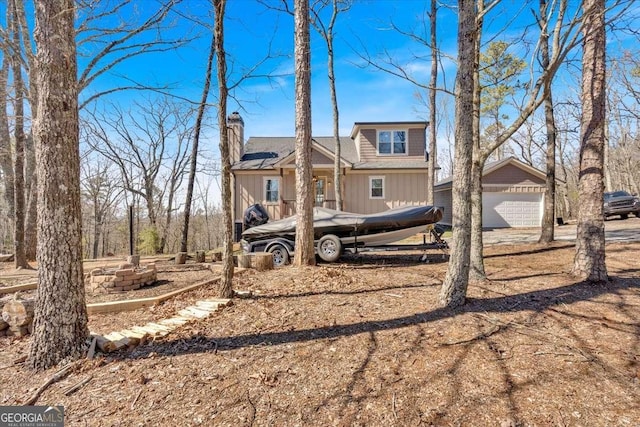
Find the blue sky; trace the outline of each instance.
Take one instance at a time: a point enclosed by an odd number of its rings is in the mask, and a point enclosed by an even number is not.
[[[407,31],[417,31],[426,37],[428,30],[425,13],[430,0],[353,0],[353,8],[339,16],[336,26],[335,57],[341,135],[348,135],[355,121],[401,121],[426,119],[427,109],[416,97],[416,93],[425,91],[406,81],[364,65],[360,56],[364,45],[373,58],[385,51],[409,69],[418,80],[428,82],[430,68],[429,49],[394,30],[392,24]],[[293,17],[267,8],[257,0],[228,0],[227,7],[225,41],[230,69],[235,70],[230,79],[232,83],[243,70],[252,67],[270,52],[278,56],[266,62],[257,73],[277,75],[271,79],[257,78],[244,81],[235,92],[236,100],[229,100],[228,111],[240,110],[245,122],[245,136],[286,136],[294,134]],[[206,29],[185,19],[190,14],[212,25],[210,0],[184,0],[179,5],[180,14],[171,14],[170,20],[175,26],[166,36],[197,36],[190,44],[177,50],[144,55],[125,61],[111,72],[97,79],[84,95],[121,84],[121,75],[146,84],[171,85],[172,92],[196,101],[200,97],[210,36]],[[531,11],[537,9],[538,1],[502,0],[486,19],[483,40],[501,39],[512,42],[513,52],[530,61],[533,43],[526,41],[537,37]],[[313,134],[317,136],[331,135],[332,130],[331,108],[326,71],[326,49],[323,41],[312,29],[312,106]],[[443,0],[438,15],[438,44],[443,54],[439,85],[452,89],[455,72],[456,40],[457,36],[456,1]],[[129,8],[123,9],[122,20],[147,15],[157,8],[157,0],[135,0]],[[145,96],[140,92],[119,93],[106,100],[126,105]],[[611,51],[618,52],[625,39],[610,38]],[[439,99],[449,99],[446,116],[451,118],[453,102],[450,95],[440,94]],[[264,4],[282,5],[280,0],[262,0]],[[210,123],[215,123],[215,109],[209,109]],[[211,128],[208,133],[213,143],[218,141]],[[560,78],[562,88],[573,79]],[[213,85],[210,99],[213,103],[216,91]],[[114,21],[103,23],[105,27],[118,24]],[[640,4],[632,15],[639,16]],[[570,4],[575,8],[578,2],[571,0]],[[439,133],[446,139],[443,128]],[[104,4],[114,3],[104,0]]]
[[[364,46],[373,58],[386,51],[420,80],[427,83],[430,70],[429,49],[392,29],[392,25],[427,36],[428,26],[425,12],[430,2],[426,0],[354,0],[352,8],[339,16],[335,30],[335,62],[341,134],[348,135],[355,121],[405,121],[426,119],[427,109],[416,97],[416,93],[423,90],[402,79],[363,65]],[[234,70],[229,81],[234,84],[238,75],[256,64],[270,52],[278,56],[266,62],[256,73],[276,75],[272,78],[255,78],[244,81],[234,92],[236,99],[229,102],[228,111],[240,110],[245,122],[245,136],[292,136],[294,131],[293,17],[268,8],[256,0],[228,0],[225,24],[225,42],[230,69]],[[178,50],[145,55],[126,62],[112,73],[97,80],[95,88],[113,87],[118,84],[118,73],[143,83],[171,84],[174,93],[197,101],[200,96],[210,36],[206,29],[175,15],[171,18],[176,25],[168,36],[199,35],[191,44]],[[533,26],[532,10],[537,10],[538,1],[503,0],[485,20],[483,40],[499,39],[512,42],[512,52],[529,61],[538,30]],[[314,136],[323,136],[332,134],[331,107],[326,71],[326,49],[323,40],[312,29],[312,123]],[[457,25],[455,6],[441,6],[438,15],[438,42],[443,55],[440,73],[440,85],[452,89],[455,76]],[[195,15],[204,22],[212,23],[210,0],[184,0],[179,9],[184,15]],[[128,13],[146,14],[154,9],[155,0],[139,0]],[[141,96],[140,91],[115,96],[117,102],[126,103]],[[280,0],[263,0],[263,3],[281,6]],[[450,95],[440,94],[440,99],[449,98],[449,106],[454,105]],[[213,85],[210,99],[213,103],[216,91]],[[444,1],[445,5],[456,5],[455,1]],[[212,118],[215,110],[210,108],[209,113]],[[451,106],[446,114],[452,116]],[[571,1],[573,8],[578,3]],[[211,138],[217,140],[213,132]]]
[[[420,21],[427,1],[356,1],[350,11],[340,15],[336,26],[335,59],[341,135],[348,135],[355,121],[404,121],[425,119],[426,109],[415,98],[416,86],[396,77],[364,66],[357,52],[364,42],[372,56],[386,49],[398,59],[407,63],[416,74],[422,74],[424,81],[428,79],[430,63],[424,60],[409,62],[412,54],[428,55],[427,48],[415,45],[409,50],[407,38],[390,29],[390,20],[404,28],[410,28]],[[239,72],[254,65],[268,54],[269,48],[276,57],[266,63],[258,72],[277,75],[272,79],[260,78],[246,80],[235,92],[236,100],[229,100],[228,111],[240,110],[245,122],[245,136],[288,136],[294,133],[293,17],[267,8],[254,0],[228,0],[225,41],[230,67]],[[176,93],[194,100],[199,99],[210,38],[201,27],[202,37],[178,51],[149,55],[134,60],[118,72],[138,81],[171,83]],[[332,117],[326,70],[326,48],[323,40],[312,30],[312,102],[313,134],[319,136],[332,134]],[[455,55],[455,14],[443,9],[440,14],[443,49]],[[206,19],[208,1],[188,0],[182,8],[201,15]],[[95,82],[102,87],[112,86],[118,78],[111,74]],[[176,34],[194,31],[189,23],[184,22],[174,30]],[[141,95],[136,92],[117,96],[119,102],[127,102]],[[455,68],[450,61],[444,61],[449,79],[454,79]],[[216,96],[215,85],[210,95]],[[237,73],[231,76],[232,82]]]
[[[341,135],[348,135],[355,121],[402,121],[426,119],[427,109],[416,97],[416,93],[423,90],[402,79],[363,65],[360,55],[366,49],[373,58],[387,51],[395,60],[407,67],[418,80],[428,82],[430,68],[429,49],[394,30],[392,24],[407,31],[417,31],[427,37],[428,24],[423,25],[429,0],[354,0],[352,8],[339,16],[335,30],[335,59]],[[239,73],[254,66],[270,52],[277,56],[264,64],[256,73],[276,75],[272,79],[258,78],[246,80],[235,91],[236,100],[229,100],[228,111],[240,110],[245,122],[245,136],[291,136],[294,131],[293,17],[268,8],[256,0],[228,0],[225,24],[225,41],[230,69],[234,69],[229,82],[234,83]],[[126,62],[114,72],[97,80],[95,88],[111,87],[118,84],[117,74],[123,74],[137,81],[171,85],[174,93],[196,100],[200,97],[210,36],[205,29],[174,15],[175,28],[167,35],[199,34],[197,38],[187,46],[174,51],[146,55]],[[512,52],[529,61],[537,32],[533,25],[532,9],[537,10],[538,1],[503,0],[486,19],[483,40],[501,39],[512,42]],[[331,109],[326,72],[326,49],[323,40],[312,29],[312,123],[314,136],[323,136],[332,134]],[[457,25],[455,6],[441,6],[438,15],[438,42],[443,55],[440,73],[440,85],[452,89],[455,76]],[[212,23],[209,0],[184,0],[179,7],[181,12],[197,16],[204,22]],[[152,10],[156,0],[139,0],[130,12],[144,14]],[[126,103],[141,96],[139,92],[117,95],[117,102]],[[270,5],[281,6],[280,0],[262,0]],[[440,94],[440,99],[449,98],[449,106],[454,105],[450,95]],[[212,100],[216,92],[214,85],[211,92]],[[455,5],[454,0],[441,2]],[[451,106],[446,114],[452,115]]]
[[[384,51],[409,70],[417,80],[427,83],[431,66],[429,48],[392,29],[394,25],[408,32],[416,31],[425,38],[429,30],[425,11],[429,6],[430,0],[354,0],[352,8],[339,16],[335,30],[335,67],[340,115],[340,135],[349,135],[354,122],[365,121],[404,121],[427,120],[427,108],[416,98],[416,93],[424,90],[405,80],[364,65],[361,56],[366,48],[372,58],[379,58]],[[228,112],[240,110],[245,122],[245,138],[256,136],[294,136],[293,17],[267,8],[257,0],[228,0],[225,24],[225,41],[231,85],[243,71],[253,67],[270,52],[275,56],[257,70],[257,74],[273,76],[246,80],[234,92],[235,98],[229,101]],[[179,5],[179,12],[169,16],[174,27],[163,35],[168,37],[193,36],[193,41],[180,49],[148,54],[127,60],[95,81],[82,96],[123,84],[123,76],[144,84],[170,86],[172,93],[196,101],[200,98],[210,40],[209,30],[188,20],[184,16],[194,16],[212,26],[213,19],[209,0],[184,0]],[[538,32],[533,24],[532,11],[538,9],[538,1],[503,0],[485,19],[483,41],[504,40],[511,42],[511,51],[529,62]],[[327,57],[324,42],[312,28],[312,126],[315,137],[332,134],[332,117],[326,70]],[[439,85],[452,91],[456,68],[455,62],[457,36],[456,1],[443,0],[438,15],[438,43],[443,56],[439,76]],[[140,20],[156,9],[158,0],[134,0],[119,19]],[[218,140],[214,107],[208,110],[208,125],[203,134],[203,147],[216,158]],[[579,64],[562,69],[556,85],[559,90],[578,91]],[[126,109],[135,101],[151,96],[142,92],[132,91],[125,93],[120,92],[102,100],[100,104],[117,103]],[[440,92],[439,101],[446,100],[448,105],[439,107],[440,116],[453,122],[453,98]],[[610,52],[617,54],[629,41],[620,33],[609,38]],[[438,137],[440,154],[452,138],[441,123]],[[640,5],[636,2],[634,15],[636,29]],[[280,0],[262,0],[266,3],[281,6]],[[211,90],[210,102],[215,103],[216,87]],[[102,24],[106,27],[117,25],[116,19]],[[0,1],[0,11],[4,18],[4,2]],[[575,8],[580,2],[570,0],[571,7]],[[86,59],[79,56],[81,70]],[[571,69],[573,75],[564,72]]]

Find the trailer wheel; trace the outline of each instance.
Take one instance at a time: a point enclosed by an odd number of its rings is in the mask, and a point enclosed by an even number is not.
[[[338,260],[341,255],[343,249],[342,244],[340,240],[337,236],[333,235],[325,235],[318,241],[317,246],[317,252],[320,259],[326,262],[334,262]]]
[[[267,251],[273,255],[274,265],[276,267],[280,267],[284,266],[289,263],[289,258],[290,258],[288,250],[281,244],[275,244],[269,248]]]

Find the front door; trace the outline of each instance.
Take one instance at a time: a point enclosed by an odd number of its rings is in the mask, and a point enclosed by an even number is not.
[[[325,200],[326,182],[326,177],[319,177],[314,179],[314,206],[322,206]]]

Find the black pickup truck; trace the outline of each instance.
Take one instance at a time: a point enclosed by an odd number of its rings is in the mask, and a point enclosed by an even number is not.
[[[611,216],[618,215],[623,219],[627,219],[629,214],[633,214],[637,217],[640,217],[640,198],[625,191],[616,191],[612,192],[604,192],[604,213],[605,219]]]

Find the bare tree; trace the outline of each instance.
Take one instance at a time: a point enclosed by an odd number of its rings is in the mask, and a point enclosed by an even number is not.
[[[636,89],[640,86],[640,61],[637,57],[637,53],[624,51],[619,58],[609,61],[612,65],[608,72],[609,80],[608,99],[607,103],[610,120],[606,120],[607,130],[612,129],[606,134],[605,155],[605,168],[606,188],[610,191],[625,189],[637,194],[640,190],[640,174],[636,166],[640,160],[640,138],[638,134],[640,127],[640,90]]]
[[[469,275],[471,216],[470,196],[471,180],[470,166],[472,162],[473,142],[473,121],[474,59],[477,31],[476,21],[477,15],[474,0],[459,0],[458,33],[458,66],[455,89],[456,95],[455,118],[455,158],[453,172],[452,195],[452,209],[453,243],[447,273],[441,289],[439,300],[441,305],[445,306],[454,307],[464,304]]]
[[[572,274],[587,280],[597,282],[608,280],[605,257],[604,215],[602,202],[604,189],[603,179],[606,103],[606,39],[604,15],[605,11],[605,0],[584,0],[583,5],[584,15],[584,35],[582,69],[582,113],[580,159],[579,201],[575,259]]]
[[[473,148],[471,170],[471,193],[470,197],[471,209],[471,222],[470,277],[481,280],[486,276],[482,254],[483,249],[482,230],[482,174],[484,165],[481,148],[481,99],[482,91],[480,75],[480,54],[485,11],[485,5],[484,0],[477,0],[476,34],[474,50],[473,85]]]
[[[15,117],[14,130],[14,202],[15,211],[14,218],[14,259],[16,268],[30,268],[26,258],[25,241],[25,212],[24,157],[26,136],[24,129],[24,102],[25,102],[21,55],[19,50],[20,38],[16,0],[10,0],[8,5],[11,12],[11,18],[9,22],[9,31],[11,39],[11,53],[10,57],[14,90],[14,104],[13,108]]]
[[[30,131],[25,140],[25,178],[24,182],[25,192],[25,255],[28,260],[35,260],[37,241],[37,177],[35,163],[35,145],[33,136]],[[34,46],[32,42],[31,35],[27,22],[24,0],[14,0],[16,8],[16,27],[20,34],[20,47],[16,48],[16,52],[21,52],[21,60],[27,74],[28,82],[28,88],[25,93],[26,99],[29,102],[32,122],[36,118],[38,112],[36,98],[37,100],[38,89],[34,73],[31,72],[35,58]]]
[[[221,155],[222,171],[221,175],[222,179],[223,228],[224,232],[223,245],[223,268],[219,291],[220,298],[229,298],[233,295],[232,282],[234,268],[232,255],[233,249],[233,217],[231,195],[231,173],[229,135],[227,128],[227,102],[228,92],[227,81],[226,54],[224,46],[224,19],[226,0],[214,0],[214,9],[215,17],[214,30],[215,50],[217,54],[217,68],[218,90],[219,94],[218,121],[220,136],[219,146]]]
[[[88,124],[89,128],[88,144],[96,151],[115,164],[120,171],[124,189],[129,192],[140,196],[144,199],[150,228],[157,233],[160,229],[158,220],[164,211],[168,222],[172,213],[173,198],[184,173],[187,162],[192,128],[190,123],[191,111],[167,98],[159,100],[149,99],[146,104],[136,103],[137,110],[125,112],[119,107],[115,106],[109,115],[94,115],[94,119]],[[162,251],[162,235],[152,249],[157,252]],[[169,171],[167,175],[162,176],[166,167]],[[162,232],[166,233],[166,225]]]
[[[434,205],[434,187],[436,179],[437,149],[436,103],[437,97],[438,59],[437,39],[436,35],[437,13],[437,0],[431,0],[431,5],[429,14],[430,32],[431,66],[429,89],[429,119],[430,125],[429,130],[430,134],[429,143],[429,152],[430,160],[428,163],[427,205]]]
[[[370,42],[360,40],[359,46],[353,50],[364,62],[366,66],[402,79],[416,86],[418,99],[426,105],[429,111],[429,158],[428,162],[427,203],[433,204],[434,193],[433,189],[437,179],[438,169],[437,137],[438,109],[436,105],[437,93],[441,92],[450,96],[455,94],[446,87],[446,77],[442,85],[438,87],[438,67],[442,68],[441,60],[443,56],[453,61],[455,59],[447,56],[447,53],[438,49],[436,36],[437,22],[438,0],[431,0],[429,11],[423,15],[429,17],[429,23],[420,22],[417,30],[411,29],[409,30],[402,28],[393,22],[389,23],[392,30],[412,41],[427,48],[430,52],[429,58],[431,65],[429,82],[425,83],[422,74],[412,72],[412,68],[399,59],[394,51],[383,50],[380,54],[374,56],[369,51]],[[410,60],[420,62],[427,60],[425,55],[413,54]],[[426,103],[422,95],[422,90],[428,94]],[[429,34],[423,34],[423,29],[429,27]]]
[[[142,91],[155,90],[166,90],[167,86],[151,86],[146,83],[137,82],[117,73],[117,67],[125,62],[142,55],[171,51],[186,45],[192,40],[187,34],[171,31],[172,21],[168,19],[170,14],[182,0],[163,0],[145,3],[144,11],[152,10],[138,23],[139,13],[132,13],[126,8],[136,8],[135,0],[80,0],[78,12],[79,19],[77,33],[80,56],[86,57],[85,65],[78,76],[79,93],[86,93],[79,107],[83,109],[95,100],[116,92],[136,90]],[[107,74],[123,83],[113,86],[112,81],[108,87],[86,95],[93,82]],[[111,22],[119,22],[118,27],[114,26]],[[181,36],[171,37],[179,33]]]
[[[2,175],[4,187],[4,197],[7,207],[7,216],[13,220],[15,208],[14,203],[14,177],[12,161],[12,152],[10,139],[9,119],[7,113],[7,107],[8,95],[7,91],[8,79],[9,59],[6,51],[0,43],[0,49],[2,52],[0,71],[0,171]]]
[[[187,193],[185,201],[184,217],[182,231],[182,235],[180,251],[187,252],[187,247],[189,231],[189,225],[195,180],[197,169],[197,162],[201,129],[210,89],[214,56],[216,51],[215,42],[215,31],[212,31],[212,37],[207,62],[205,74],[205,82],[198,107],[196,121],[194,127],[194,135],[190,162],[189,177],[187,187]],[[224,8],[224,4],[219,7]]]
[[[351,0],[319,0],[314,5],[311,10],[313,17],[311,23],[324,40],[327,48],[327,69],[333,116],[333,134],[335,146],[334,159],[334,185],[336,201],[336,209],[340,211],[343,209],[342,180],[341,167],[341,145],[339,133],[339,112],[337,100],[336,83],[334,68],[334,28],[338,15],[349,10],[351,6]],[[331,16],[328,23],[325,25],[320,16],[323,9],[331,4]]]
[[[580,28],[583,22],[578,10],[573,17],[566,22],[567,6],[567,0],[561,0],[556,4],[555,15],[555,22],[552,39],[552,47],[548,67],[540,69],[538,74],[529,83],[525,102],[517,117],[500,131],[496,137],[489,141],[478,150],[474,150],[473,186],[474,200],[481,200],[482,188],[481,181],[484,165],[489,156],[512,136],[545,100],[543,88],[546,82],[553,79],[559,67],[564,61],[567,56],[580,41]],[[474,203],[472,239],[471,261],[474,278],[481,280],[485,278],[482,237],[482,222],[481,201]],[[475,147],[480,147],[479,141]]]
[[[554,239],[555,202],[556,174],[556,126],[554,112],[552,93],[552,80],[547,80],[544,84],[543,93],[546,130],[546,175],[544,201],[544,209],[541,227],[541,233],[538,243],[551,243]],[[539,5],[539,11],[540,15],[538,21],[541,33],[540,38],[540,51],[542,66],[546,70],[549,66],[549,25],[547,17],[549,5],[546,0],[540,0]]]
[[[100,165],[98,161],[91,164],[85,163],[82,169],[83,175],[81,181],[81,185],[83,189],[83,195],[91,208],[91,218],[93,221],[93,227],[91,255],[94,259],[98,257],[100,245],[100,240],[103,235],[108,212],[119,201],[122,191],[111,171],[111,164],[106,164]]]
[[[312,136],[311,117],[311,69],[310,60],[309,7],[308,0],[294,0],[294,7],[295,83],[296,139],[295,149],[296,165],[296,199],[297,219],[294,264],[298,266],[315,265],[313,222],[311,143]]]
[[[38,290],[34,312],[33,337],[29,353],[28,365],[37,370],[44,370],[62,361],[81,357],[85,351],[88,334],[82,259],[79,169],[79,129],[77,91],[77,73],[74,22],[75,9],[73,0],[42,0],[36,2],[36,22],[35,39],[37,46],[35,69],[38,86],[38,109],[47,120],[37,120],[34,126],[37,144],[38,199],[41,214],[38,219]]]

